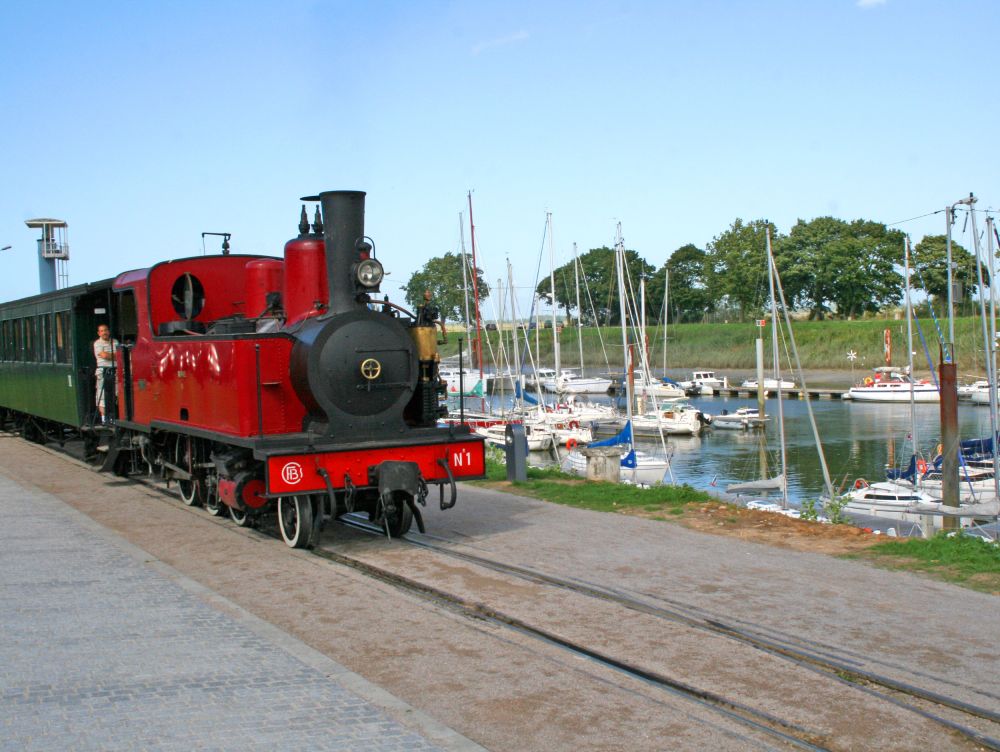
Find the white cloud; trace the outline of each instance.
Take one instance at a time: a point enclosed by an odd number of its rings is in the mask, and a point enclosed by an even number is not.
[[[857,7],[864,9],[870,8],[886,4],[888,0],[856,0]]]
[[[518,43],[527,40],[530,36],[528,32],[522,29],[510,35],[487,41],[476,44],[472,49],[472,54],[477,55],[486,50]]]

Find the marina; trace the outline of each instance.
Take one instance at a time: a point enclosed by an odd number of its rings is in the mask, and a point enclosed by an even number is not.
[[[903,468],[909,461],[910,409],[906,403],[865,403],[834,399],[821,399],[810,403],[822,430],[823,447],[836,490],[846,491],[859,477],[871,482],[885,479],[886,467]],[[728,484],[748,481],[760,476],[761,456],[768,465],[775,464],[779,448],[778,434],[773,425],[768,425],[765,430],[737,431],[708,427],[695,436],[670,435],[667,440],[667,453],[674,482],[688,484],[695,488],[724,491]],[[804,401],[787,395],[783,401],[788,469],[788,490],[790,502],[797,505],[806,500],[819,498],[823,491],[823,483]],[[744,390],[730,390],[715,397],[692,397],[688,403],[710,416],[756,406],[756,394],[750,395]],[[989,411],[970,403],[960,403],[958,410],[960,435],[964,438],[989,436]],[[937,404],[917,404],[916,411],[918,435],[926,438],[926,453],[936,447],[940,421],[940,410]],[[636,445],[647,451],[660,451],[659,440],[637,434]],[[553,462],[551,453],[533,453],[532,462],[542,466]],[[770,416],[777,414],[777,399],[771,396],[766,401],[765,413]],[[588,400],[605,405],[615,405],[615,398],[591,395]],[[487,403],[500,407],[502,399],[487,397]]]

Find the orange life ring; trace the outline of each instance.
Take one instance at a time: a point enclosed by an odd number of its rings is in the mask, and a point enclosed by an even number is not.
[[[918,472],[922,475],[926,473],[928,468],[927,462],[923,458],[916,460],[916,468]]]
[[[577,447],[579,442],[574,438],[570,438],[565,442],[566,449],[571,451]]]
[[[854,484],[854,488],[859,490],[865,488],[869,486],[869,484],[866,480],[862,478],[858,478]]]
[[[575,420],[571,420],[568,425],[571,430],[576,430],[580,428],[580,423]]]
[[[865,385],[869,386],[873,384],[873,379],[870,377],[866,377],[864,381]]]

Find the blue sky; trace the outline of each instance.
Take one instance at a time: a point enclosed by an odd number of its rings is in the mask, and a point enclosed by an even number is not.
[[[458,248],[458,215],[472,189],[480,260],[490,283],[506,275],[505,258],[513,260],[518,286],[533,285],[547,210],[552,212],[557,263],[569,261],[574,240],[584,250],[613,242],[615,222],[622,221],[626,244],[659,267],[675,248],[690,242],[702,247],[737,218],[770,218],[784,232],[798,219],[826,215],[894,222],[937,210],[974,191],[981,209],[1000,206],[995,46],[1000,3],[849,0],[765,2],[326,2],[180,2],[6,3],[0,11],[4,40],[0,50],[0,140],[5,148],[0,183],[0,247],[0,300],[36,293],[35,234],[23,220],[44,215],[70,222],[70,283],[96,280],[167,258],[200,254],[202,231],[229,231],[236,252],[277,254],[296,231],[300,196],[339,187],[368,191],[367,228],[390,275],[386,290],[403,301],[398,289],[427,259]],[[941,214],[900,225],[915,238],[945,231]]]

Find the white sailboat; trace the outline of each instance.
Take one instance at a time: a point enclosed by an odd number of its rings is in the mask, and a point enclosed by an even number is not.
[[[643,485],[661,484],[670,470],[668,459],[651,455],[635,448],[633,429],[633,395],[629,393],[626,396],[626,420],[623,428],[617,435],[609,439],[593,443],[589,446],[616,446],[620,447],[621,477],[622,481]],[[628,323],[629,319],[626,300],[628,293],[625,277],[625,248],[620,222],[617,227],[616,249],[616,268],[618,280],[623,353],[628,360],[630,349],[628,339]],[[562,470],[582,476],[586,475],[586,458],[580,452],[572,451],[562,461]],[[633,315],[633,319],[639,318]]]

